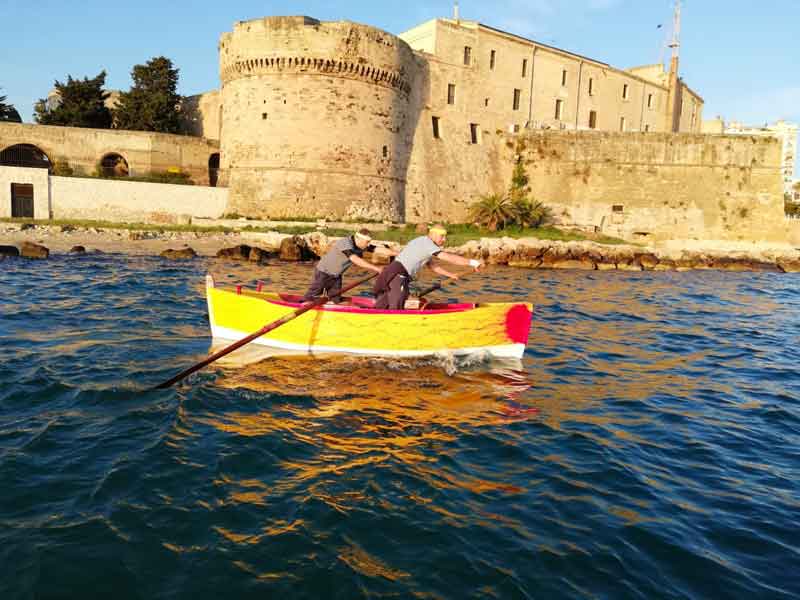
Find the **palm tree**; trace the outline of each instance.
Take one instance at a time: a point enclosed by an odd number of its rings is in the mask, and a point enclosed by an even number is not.
[[[19,114],[13,105],[5,103],[6,96],[0,96],[0,121],[22,122],[21,118]]]
[[[470,218],[475,222],[486,227],[491,231],[502,229],[508,224],[514,222],[515,216],[514,206],[510,198],[506,195],[494,194],[484,196],[477,202],[472,205],[470,209]]]

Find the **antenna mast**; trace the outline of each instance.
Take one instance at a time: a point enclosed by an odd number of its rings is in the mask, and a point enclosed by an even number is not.
[[[673,21],[673,25],[672,40],[669,46],[672,50],[672,60],[677,59],[679,56],[680,39],[681,19],[681,0],[676,0]]]
[[[455,0],[454,5],[453,17],[456,22],[460,21],[459,6],[458,0]]]

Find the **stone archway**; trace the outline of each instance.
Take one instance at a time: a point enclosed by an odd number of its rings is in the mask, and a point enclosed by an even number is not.
[[[102,157],[99,167],[100,175],[103,177],[115,178],[116,177],[129,177],[129,167],[125,158],[121,155],[117,153],[108,153]]]
[[[0,166],[10,166],[34,168],[45,168],[52,173],[53,164],[47,154],[38,147],[32,144],[16,144],[6,148],[0,152]]]
[[[212,153],[209,158],[208,163],[209,185],[212,187],[216,187],[218,179],[219,170],[220,162],[220,153]]]

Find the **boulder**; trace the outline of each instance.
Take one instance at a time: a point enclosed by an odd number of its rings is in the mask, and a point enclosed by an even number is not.
[[[676,269],[676,264],[674,260],[668,259],[659,259],[659,263],[653,267],[653,271],[671,271]]]
[[[386,265],[391,262],[392,254],[389,253],[389,249],[384,246],[377,246],[375,251],[368,260],[377,265]]]
[[[704,269],[711,269],[711,262],[709,259],[699,256],[696,257],[686,257],[675,260],[676,270],[681,271]]]
[[[618,268],[617,267],[616,263],[602,262],[597,262],[596,265],[596,269],[602,271],[612,270],[616,270]]]
[[[567,259],[563,260],[556,260],[549,263],[547,268],[556,269],[592,270],[595,270],[595,265],[591,260],[585,259]]]
[[[242,244],[234,247],[220,249],[216,254],[216,257],[228,260],[236,260],[245,261],[249,260],[251,248],[249,245]]]
[[[63,225],[59,228],[61,233],[67,233],[75,231],[77,229],[73,226],[71,225]]]
[[[49,249],[41,245],[26,241],[21,244],[20,249],[20,255],[23,257],[37,259],[46,259],[49,255]]]
[[[276,252],[271,252],[265,249],[257,247],[251,247],[248,257],[249,262],[261,263],[267,260],[272,257],[276,256]]]
[[[281,243],[279,254],[280,259],[286,261],[299,261],[303,260],[303,251],[302,247],[298,242],[296,237],[284,239]]]
[[[538,266],[542,262],[541,257],[548,248],[545,246],[535,246],[521,243],[517,245],[512,257],[509,258],[508,262],[509,266],[513,263],[525,263],[532,264],[534,263]]]
[[[541,258],[542,263],[540,268],[551,268],[551,265],[571,260],[573,258],[570,253],[569,249],[562,246],[553,246],[548,248],[542,253]]]
[[[542,265],[542,261],[537,258],[529,259],[519,259],[513,258],[508,261],[508,266],[523,268],[529,268],[534,269],[538,268]]]
[[[785,273],[800,273],[800,258],[781,258],[776,262],[779,269]]]
[[[711,268],[716,269],[732,271],[769,271],[776,272],[781,270],[777,264],[761,261],[749,259],[743,259],[728,257],[721,257],[713,260],[711,264]]]
[[[659,263],[659,259],[654,254],[650,253],[638,253],[634,255],[634,262],[639,264],[643,270],[653,270]]]
[[[69,253],[74,254],[85,254],[86,250],[84,246],[81,245],[77,245],[72,247],[69,251]]]
[[[19,249],[15,246],[4,245],[0,245],[0,257],[16,257],[20,255]]]
[[[303,235],[302,237],[305,248],[316,257],[322,257],[328,249],[330,242],[328,238],[324,233],[317,231]]]
[[[468,258],[473,258],[482,257],[480,246],[480,242],[477,240],[470,240],[458,247],[448,249],[448,251]]]
[[[37,227],[32,223],[21,223],[19,229],[20,231],[31,230],[29,229],[34,229]]]
[[[617,270],[626,271],[642,271],[642,267],[639,263],[634,261],[635,262],[618,262],[616,266]]]
[[[167,249],[160,253],[161,257],[173,260],[177,260],[192,259],[197,256],[195,250],[190,247],[179,249]]]

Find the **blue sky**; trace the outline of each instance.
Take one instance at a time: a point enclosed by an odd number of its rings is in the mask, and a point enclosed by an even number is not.
[[[235,21],[270,15],[305,14],[324,20],[345,19],[373,25],[396,34],[433,17],[452,15],[452,1],[410,0],[389,3],[373,0],[276,2],[248,0],[197,0],[190,2],[139,0],[135,2],[26,0],[0,0],[0,94],[7,95],[26,121],[32,120],[33,103],[52,88],[53,80],[94,75],[105,68],[108,88],[128,89],[132,66],[159,55],[169,56],[180,70],[180,93],[188,95],[219,87],[216,43],[221,32],[230,30]],[[705,99],[704,118],[722,116],[756,125],[782,118],[800,123],[800,0],[683,0],[682,77]],[[672,0],[502,0],[492,1],[460,0],[461,16],[601,60],[620,68],[658,62],[671,18]]]

